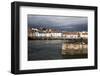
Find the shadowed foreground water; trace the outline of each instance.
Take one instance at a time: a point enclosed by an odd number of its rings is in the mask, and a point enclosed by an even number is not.
[[[79,53],[74,55],[68,54],[64,54],[63,56],[63,51],[62,46],[65,44],[69,45],[70,44],[66,43],[66,40],[29,40],[28,43],[28,60],[47,60],[62,59],[70,59],[83,58],[87,58],[87,49],[88,48],[84,49],[85,53]],[[70,52],[70,49],[66,49],[65,52],[67,50],[68,51],[69,50]],[[75,45],[74,43],[73,45]]]

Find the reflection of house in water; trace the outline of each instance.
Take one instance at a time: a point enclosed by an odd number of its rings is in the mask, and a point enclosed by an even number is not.
[[[87,44],[75,43],[63,43],[62,46],[62,55],[69,54],[69,55],[80,54],[87,54],[87,50],[88,48]]]

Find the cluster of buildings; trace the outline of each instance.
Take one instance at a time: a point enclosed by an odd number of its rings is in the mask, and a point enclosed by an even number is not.
[[[36,28],[28,28],[28,37],[35,39],[39,39],[37,38],[42,39],[74,39],[83,38],[87,39],[88,37],[88,33],[86,32],[62,32],[52,29],[38,28],[40,29]]]

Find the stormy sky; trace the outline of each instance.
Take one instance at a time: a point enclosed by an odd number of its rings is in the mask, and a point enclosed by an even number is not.
[[[46,28],[53,29],[61,31],[70,31],[74,32],[79,31],[87,31],[88,29],[88,18],[86,17],[70,16],[56,16],[50,15],[52,16],[48,15],[28,15],[28,27],[39,28]]]

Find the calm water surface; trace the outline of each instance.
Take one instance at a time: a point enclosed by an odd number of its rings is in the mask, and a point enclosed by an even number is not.
[[[28,60],[45,60],[60,59],[69,59],[73,58],[71,59],[76,58],[87,58],[87,54],[73,55],[69,56],[71,55],[64,55],[62,54],[63,50],[62,48],[63,46],[66,42],[66,40],[29,40],[28,43]],[[86,48],[85,51],[87,51]],[[67,44],[68,46],[68,43]]]

